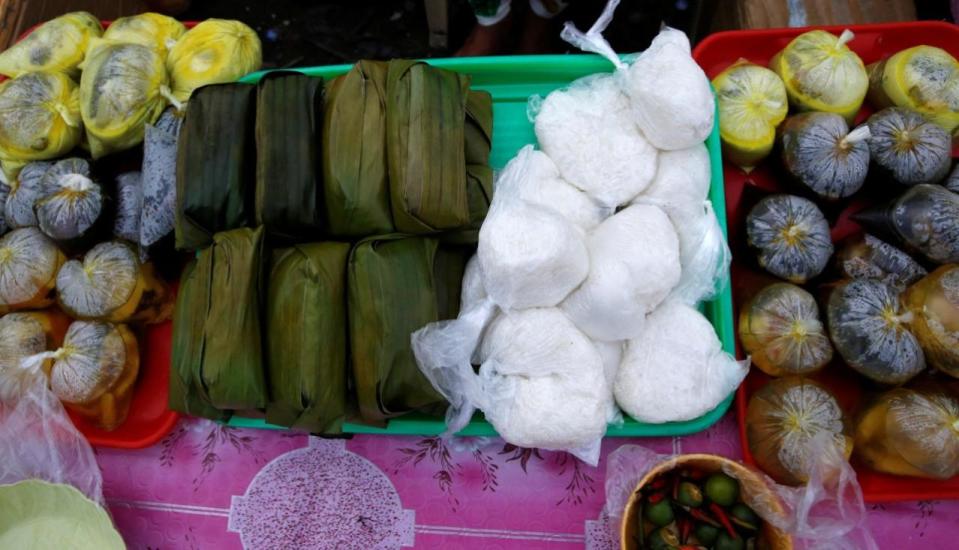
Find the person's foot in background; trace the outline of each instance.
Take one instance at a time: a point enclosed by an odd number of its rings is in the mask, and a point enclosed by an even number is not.
[[[466,39],[462,47],[454,53],[454,56],[485,56],[501,54],[507,52],[513,44],[514,37],[512,33],[514,18],[511,12],[511,0],[469,0],[477,20],[477,23]]]
[[[515,53],[520,54],[537,54],[546,53],[552,50],[552,46],[559,35],[559,26],[555,18],[567,7],[571,0],[529,0],[529,11],[526,15]]]

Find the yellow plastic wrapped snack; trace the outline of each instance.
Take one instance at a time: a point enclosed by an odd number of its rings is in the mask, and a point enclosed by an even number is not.
[[[900,51],[891,57],[869,65],[869,100],[879,108],[891,106],[905,107],[920,112],[949,132],[955,134],[959,128],[959,61],[943,49],[921,45]]]
[[[865,97],[869,83],[865,67],[861,59],[846,44],[854,38],[853,33],[847,29],[838,37],[826,31],[815,30],[804,33],[794,39],[770,61],[770,68],[781,77],[785,85],[790,104],[802,111],[822,111],[840,114],[851,124]]]
[[[154,123],[167,105],[170,97],[168,76],[161,55],[151,48],[137,44],[102,43],[93,48],[86,60],[80,83],[80,109],[91,153],[95,159],[112,152],[128,149],[142,142],[146,125]]]
[[[855,439],[856,453],[867,465],[876,470],[897,475],[939,479],[948,479],[959,473],[959,399],[944,392],[897,388],[881,395],[862,413],[856,428]]]
[[[138,44],[152,48],[165,57],[167,52],[186,31],[185,26],[179,21],[168,16],[157,13],[148,12],[133,16],[120,18],[111,23],[102,36],[103,40],[118,43]]]
[[[27,162],[54,158],[65,155],[80,142],[81,128],[77,86],[70,78],[61,73],[32,72],[0,84],[0,161],[8,181],[12,181]]]
[[[208,84],[232,82],[249,73],[258,70],[262,64],[261,42],[255,32],[244,23],[234,20],[208,19],[187,32],[170,51],[167,60],[167,66],[173,85],[174,96],[180,101],[187,101],[194,89]]]
[[[28,72],[41,71],[60,71],[75,77],[79,73],[78,65],[82,62],[87,51],[90,39],[100,37],[103,31],[99,20],[91,14],[83,11],[69,13],[46,22],[35,29],[29,35],[0,54],[0,73],[13,78]]]

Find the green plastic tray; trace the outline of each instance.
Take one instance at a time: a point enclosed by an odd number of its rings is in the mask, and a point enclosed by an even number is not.
[[[493,142],[490,163],[495,170],[501,169],[524,145],[536,142],[533,127],[527,117],[527,100],[534,95],[543,96],[580,78],[594,73],[611,72],[613,68],[609,62],[596,55],[550,55],[467,58],[432,59],[425,61],[432,65],[471,75],[473,88],[487,91],[492,95],[494,115]],[[658,424],[645,424],[627,418],[622,426],[610,426],[606,436],[621,437],[686,435],[704,430],[719,420],[732,404],[732,394],[712,411],[692,421]],[[351,423],[344,425],[344,431],[350,433],[397,435],[439,435],[446,429],[443,418],[412,413],[390,420],[386,429]],[[731,292],[727,286],[718,299],[702,305],[702,310],[715,328],[725,350],[734,354],[735,343]],[[718,119],[707,142],[711,160],[711,177],[710,198],[722,228],[726,232],[726,214]],[[477,414],[458,435],[469,436],[495,436],[496,432],[481,414]],[[347,72],[351,64],[294,69],[305,74],[331,78]],[[280,429],[286,428],[271,425],[260,419],[233,417],[228,424],[235,426]],[[256,83],[266,71],[246,75],[241,82]]]

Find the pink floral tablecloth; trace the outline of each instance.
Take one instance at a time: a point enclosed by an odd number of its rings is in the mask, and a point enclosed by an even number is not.
[[[610,548],[601,511],[604,500],[605,457],[620,445],[636,442],[662,453],[709,452],[739,458],[740,450],[733,415],[729,415],[708,431],[691,437],[646,439],[606,438],[599,467],[588,467],[565,454],[519,450],[496,439],[462,438],[449,445],[436,438],[360,436],[349,439],[324,439],[288,433],[224,427],[205,420],[182,419],[171,434],[154,447],[137,451],[98,449],[98,457],[104,473],[106,498],[118,527],[131,549],[163,549],[436,548],[534,549],[541,548]],[[871,506],[870,523],[881,549],[925,548],[936,549],[959,548],[959,502],[930,501]]]

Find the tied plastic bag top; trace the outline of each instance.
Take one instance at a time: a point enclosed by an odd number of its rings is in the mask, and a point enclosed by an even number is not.
[[[168,86],[169,78],[161,55],[152,49],[138,44],[104,43],[93,48],[84,62],[80,83],[80,109],[92,156],[96,159],[111,153],[125,150],[140,144],[144,138],[145,126],[156,121],[169,102],[178,107],[180,103],[172,96]]]
[[[721,471],[741,483],[743,502],[757,513],[762,520],[792,538],[792,548],[799,550],[878,550],[867,523],[867,513],[855,472],[829,438],[816,437],[806,449],[816,465],[808,483],[801,487],[788,487],[776,484],[763,474],[740,464],[722,464]],[[640,481],[655,468],[668,470],[677,467],[681,460],[696,457],[713,458],[707,455],[687,455],[673,456],[661,455],[639,445],[625,445],[609,454],[606,474],[604,515],[609,516],[609,526],[615,540],[619,539],[619,528],[625,508]]]
[[[681,272],[678,238],[666,214],[655,206],[633,205],[610,217],[589,234],[587,244],[590,260],[589,276],[563,303],[561,307],[579,328],[592,338],[604,341],[613,341],[635,338],[642,332],[646,314],[653,310],[663,301],[680,279]]]
[[[100,37],[103,31],[99,19],[87,12],[80,11],[65,14],[44,23],[32,31],[29,35],[0,54],[0,74],[14,78],[28,72],[37,71],[61,72],[76,77],[79,71],[78,67],[84,59],[91,38]]]
[[[7,365],[17,373],[5,372],[3,377],[12,376],[18,379],[18,384],[7,386],[0,399],[0,484],[10,484],[29,479],[40,479],[55,483],[71,484],[92,500],[103,506],[102,476],[91,446],[74,425],[60,401],[49,388],[44,370],[50,365],[41,349],[40,358],[25,357],[15,365]],[[10,337],[5,324],[1,329],[3,342]],[[50,349],[56,344],[49,340],[43,348]]]
[[[658,149],[665,150],[685,149],[704,141],[713,129],[715,104],[708,78],[692,58],[689,40],[680,30],[664,28],[645,51],[630,65],[623,63],[601,34],[611,21],[619,0],[610,0],[599,18],[586,33],[582,33],[571,23],[567,22],[561,34],[563,39],[584,51],[597,53],[607,58],[616,68],[620,85],[628,97],[633,117],[644,137]]]
[[[550,93],[539,105],[534,99],[530,109],[539,111],[535,114],[535,132],[540,146],[553,160],[566,180],[606,207],[615,207],[626,203],[649,185],[656,172],[657,152],[632,120],[628,98],[623,93],[617,80],[612,75],[593,75],[573,82],[568,89]]]
[[[535,174],[532,147],[526,147],[508,164],[498,178],[492,205],[479,234],[478,255],[486,290],[495,304],[503,308],[551,307],[557,305],[586,278],[589,270],[589,257],[581,230],[555,210],[535,205],[521,198],[521,188],[529,185]]]
[[[61,73],[32,72],[0,84],[0,162],[7,180],[12,182],[27,161],[51,159],[65,155],[80,142],[82,129],[77,85],[67,76]]]
[[[617,402],[624,412],[641,422],[656,423],[691,420],[713,409],[733,391],[737,388],[748,372],[749,361],[739,362],[725,352],[712,326],[704,316],[693,308],[678,301],[672,300],[663,304],[647,318],[644,329],[639,336],[627,342],[625,353],[617,375],[613,390]]]

